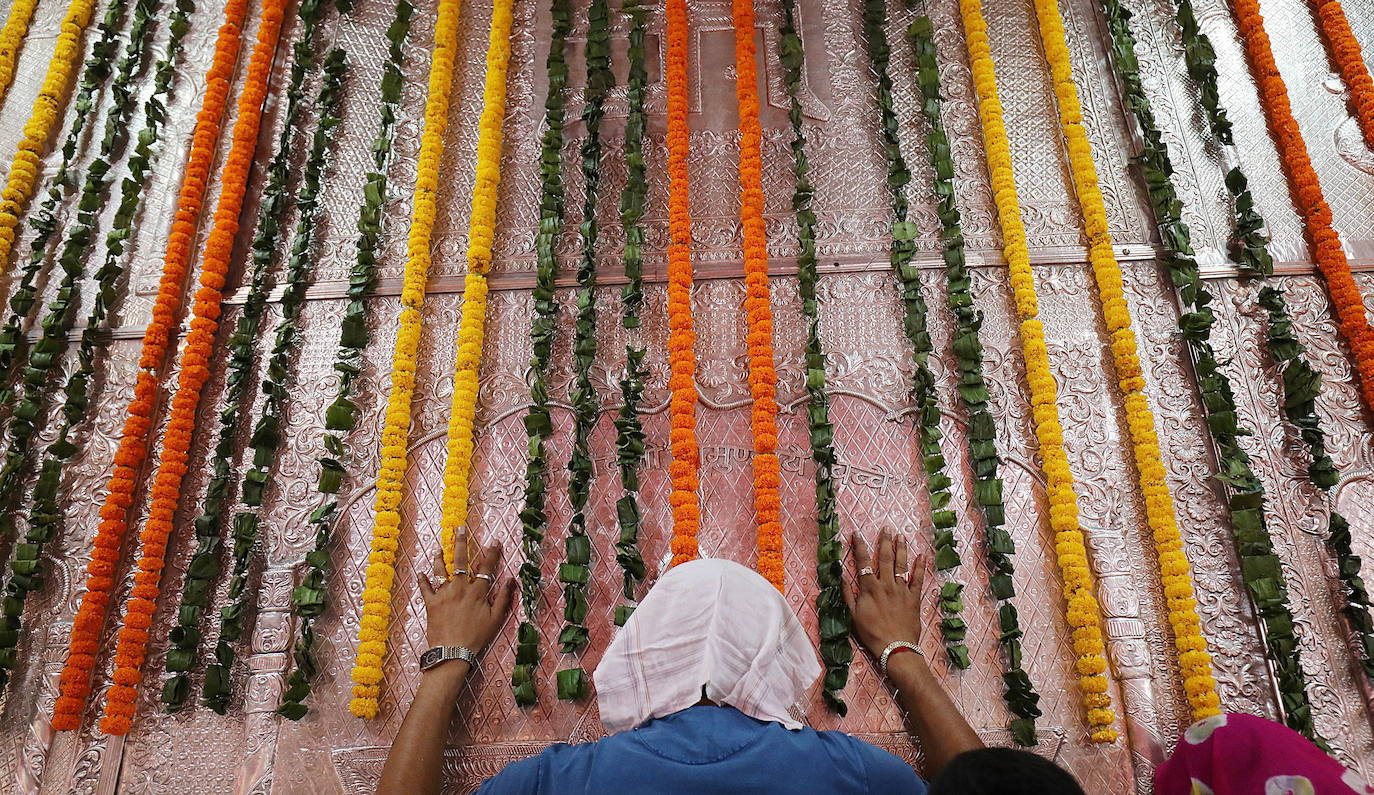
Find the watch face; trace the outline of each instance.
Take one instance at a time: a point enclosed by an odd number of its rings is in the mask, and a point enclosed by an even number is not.
[[[442,657],[442,648],[436,647],[428,650],[423,653],[420,658],[420,668],[424,670],[440,662]]]

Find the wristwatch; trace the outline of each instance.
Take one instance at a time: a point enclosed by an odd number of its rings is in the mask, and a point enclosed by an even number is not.
[[[476,668],[476,654],[468,648],[461,646],[437,646],[427,650],[420,655],[419,662],[421,671],[426,671],[444,662],[451,660],[462,660],[466,662],[472,667]]]

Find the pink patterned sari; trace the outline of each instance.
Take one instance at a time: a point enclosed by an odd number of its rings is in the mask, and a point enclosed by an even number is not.
[[[1156,770],[1156,792],[1160,795],[1374,795],[1374,788],[1367,785],[1361,777],[1324,753],[1300,734],[1278,723],[1250,715],[1233,713],[1200,720],[1187,729],[1170,759]]]

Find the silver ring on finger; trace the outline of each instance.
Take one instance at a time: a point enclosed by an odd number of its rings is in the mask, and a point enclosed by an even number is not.
[[[859,570],[857,575],[861,577],[867,575],[875,575],[875,570],[871,567],[864,567]]]
[[[902,571],[895,576],[908,584],[910,583],[911,574],[910,571]]]
[[[489,583],[494,582],[494,575],[483,572],[478,572],[472,575],[474,578],[484,580]]]

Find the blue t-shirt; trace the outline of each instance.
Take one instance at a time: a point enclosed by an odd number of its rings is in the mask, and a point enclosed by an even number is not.
[[[730,707],[696,706],[592,743],[551,745],[539,755],[513,763],[484,783],[477,793],[488,795],[539,793],[663,793],[888,793],[924,795],[926,786],[909,765],[890,753],[838,731],[789,730],[777,723],[758,721]]]

